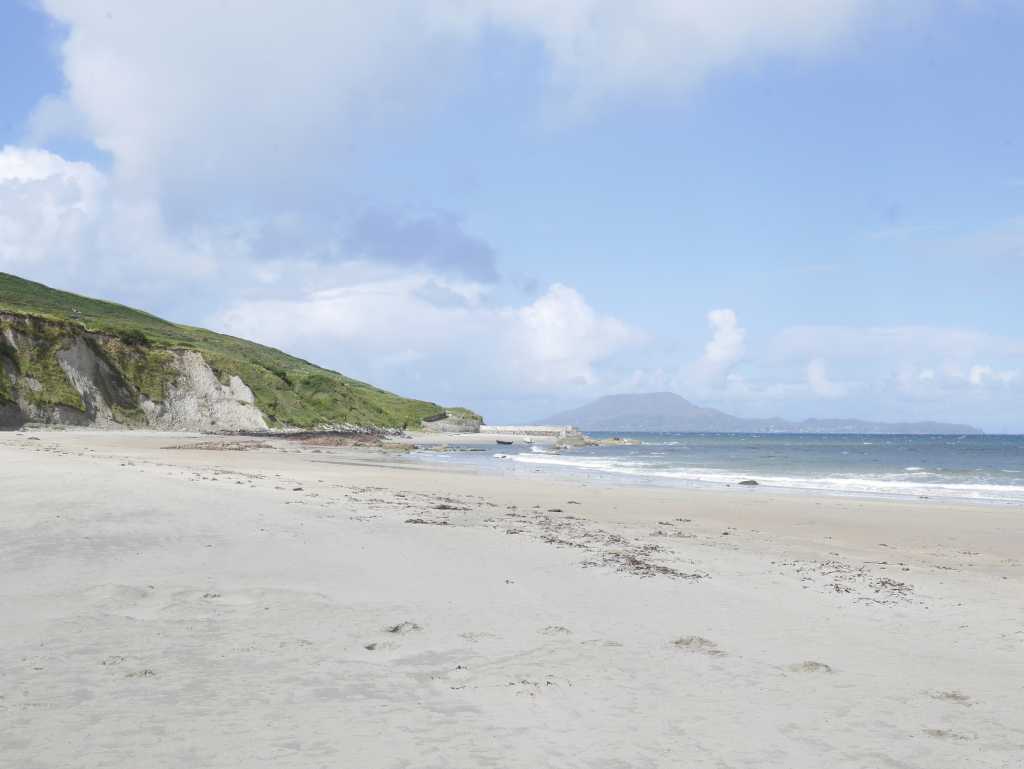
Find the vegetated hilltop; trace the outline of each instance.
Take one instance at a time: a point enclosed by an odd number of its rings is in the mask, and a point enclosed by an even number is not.
[[[346,425],[387,427],[418,426],[421,420],[445,413],[438,404],[401,397],[263,345],[199,328],[175,324],[139,310],[62,291],[0,272],[0,426],[18,426],[28,421],[78,425],[126,425],[189,430],[242,430],[291,427],[313,429]]]
[[[790,421],[782,419],[755,419],[739,417],[714,409],[697,406],[674,392],[608,395],[575,409],[559,413],[542,420],[538,424],[565,424],[592,431],[653,432],[822,433],[875,434],[982,434],[980,430],[969,425],[932,422],[887,423],[852,419],[809,419],[801,421]]]

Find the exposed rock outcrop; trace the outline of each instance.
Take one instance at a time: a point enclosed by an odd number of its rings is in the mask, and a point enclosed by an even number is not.
[[[426,432],[455,433],[477,433],[481,431],[482,419],[478,415],[453,411],[448,411],[438,418],[426,419],[421,421],[420,429]]]
[[[639,445],[640,442],[634,439],[627,439],[619,437],[601,438],[594,438],[574,428],[566,428],[555,443],[555,448],[564,449],[599,446],[610,446]]]
[[[263,430],[268,427],[262,414],[256,406],[253,391],[237,376],[230,376],[226,385],[220,382],[210,367],[197,351],[175,352],[174,365],[180,376],[168,386],[165,399],[159,403],[144,399],[141,404],[149,425],[165,430],[221,430],[240,431]]]
[[[83,403],[82,421],[76,413],[75,418],[77,424],[89,423],[101,427],[110,427],[118,425],[113,408],[131,409],[137,406],[136,397],[124,379],[97,351],[84,337],[73,337],[66,348],[57,350],[55,354],[61,369]]]
[[[199,352],[187,350],[150,350],[109,335],[89,333],[71,324],[21,316],[0,314],[0,427],[18,427],[30,422],[62,425],[105,427],[133,426],[172,430],[207,431],[247,431],[268,429],[265,418],[257,406],[253,392],[238,376],[223,376],[223,382]]]

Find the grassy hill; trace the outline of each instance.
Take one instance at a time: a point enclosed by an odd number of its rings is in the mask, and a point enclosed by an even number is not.
[[[292,426],[310,429],[327,424],[401,427],[444,412],[438,404],[405,398],[320,367],[276,349],[204,329],[171,323],[148,313],[113,303],[76,295],[0,272],[0,313],[15,317],[0,321],[0,335],[12,322],[38,342],[31,354],[17,353],[0,337],[0,356],[43,385],[30,396],[40,402],[81,408],[81,401],[52,354],[73,335],[85,333],[107,362],[118,370],[132,387],[150,399],[159,402],[176,373],[169,363],[175,349],[199,351],[223,383],[236,374],[252,389],[258,407],[272,427]],[[0,402],[13,400],[10,383],[0,375]]]

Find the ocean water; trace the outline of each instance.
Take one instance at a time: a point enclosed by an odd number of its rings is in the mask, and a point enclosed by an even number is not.
[[[761,486],[849,495],[945,498],[988,502],[1024,504],[1024,436],[958,436],[671,433],[615,433],[641,442],[632,446],[607,446],[558,451],[533,445],[496,446],[483,452],[448,455],[454,462],[485,463],[496,469],[546,471],[556,474],[582,475],[596,479],[706,487],[735,485],[744,480],[756,480]],[[594,437],[608,437],[612,434],[594,433]]]

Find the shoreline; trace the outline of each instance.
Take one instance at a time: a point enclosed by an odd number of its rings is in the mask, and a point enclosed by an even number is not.
[[[812,476],[787,478],[802,485],[783,485],[752,472],[727,481],[685,478],[657,472],[624,472],[599,468],[577,467],[570,463],[517,462],[512,454],[492,463],[494,454],[483,457],[489,447],[501,455],[506,449],[527,446],[550,450],[559,441],[555,435],[528,435],[521,431],[485,433],[448,433],[410,430],[401,435],[385,436],[382,441],[386,449],[406,448],[415,461],[435,465],[440,468],[469,467],[497,478],[520,478],[527,474],[574,483],[594,483],[611,488],[656,488],[697,491],[750,493],[758,491],[792,497],[820,497],[826,499],[873,500],[909,503],[962,505],[983,507],[1024,508],[1024,499],[971,495],[975,485],[966,484],[952,493],[946,493],[950,485],[920,483],[904,492],[858,489],[830,488],[824,485],[814,485],[818,479]],[[295,432],[240,433],[172,432],[151,429],[81,428],[61,426],[33,425],[19,430],[0,431],[0,435],[30,433],[38,435],[61,434],[165,435],[228,441],[242,438],[256,440],[294,440]],[[740,480],[757,480],[755,488],[742,486]],[[498,439],[512,441],[511,447],[497,445]],[[563,449],[570,457],[582,447]]]
[[[893,491],[829,487],[825,480],[811,476],[786,478],[791,484],[773,483],[781,477],[767,478],[755,472],[740,474],[729,480],[716,480],[680,477],[669,472],[649,471],[630,472],[583,466],[571,461],[577,449],[565,450],[569,461],[541,461],[517,460],[515,454],[507,455],[503,452],[528,445],[517,440],[513,447],[498,447],[498,455],[478,453],[481,447],[496,448],[491,436],[477,436],[466,434],[450,435],[447,441],[434,434],[411,434],[402,442],[423,447],[422,451],[413,453],[418,459],[444,466],[471,466],[498,477],[519,477],[527,473],[573,481],[597,482],[610,487],[659,487],[664,488],[747,492],[752,490],[741,486],[741,480],[757,480],[756,488],[784,495],[887,500],[906,502],[926,502],[1024,508],[1024,498],[1015,499],[996,496],[978,496],[990,491],[987,487],[966,484],[958,488],[948,484],[907,484],[907,491]],[[541,449],[550,448],[555,442],[551,439],[544,443],[537,441],[532,444]],[[438,450],[445,446],[451,446],[450,459],[444,459],[446,452]],[[500,438],[513,439],[517,434],[501,434]],[[1004,490],[1024,491],[1007,485]]]
[[[463,493],[486,494],[502,502],[527,495],[538,498],[540,506],[565,496],[586,497],[604,520],[649,523],[668,514],[661,509],[674,506],[695,507],[701,513],[721,514],[754,524],[774,515],[776,522],[803,520],[809,511],[834,517],[852,509],[859,512],[859,518],[843,521],[847,530],[871,524],[883,529],[893,514],[904,513],[931,536],[964,536],[974,528],[970,524],[980,510],[1015,534],[1020,526],[1019,505],[979,503],[975,500],[819,493],[815,490],[768,487],[701,487],[670,484],[605,482],[607,476],[581,477],[544,471],[508,473],[481,463],[444,461],[427,451],[414,455],[384,447],[337,447],[295,444],[283,438],[149,431],[95,431],[87,429],[69,429],[37,434],[51,436],[50,451],[81,452],[114,461],[127,451],[133,461],[175,467],[180,456],[185,467],[214,461],[227,472],[239,469],[257,457],[306,474],[318,466],[337,467],[357,483],[386,482],[390,488],[416,493],[443,494],[446,489],[460,488]],[[606,513],[621,506],[643,507],[647,512],[623,519]],[[943,533],[942,518],[956,518],[959,529]],[[12,433],[0,433],[0,450],[10,446],[4,439]],[[986,545],[1001,551],[1003,543],[997,538]],[[236,445],[256,447],[252,451],[220,447]]]
[[[834,499],[871,500],[910,504],[960,505],[986,507],[992,506],[1024,509],[1024,500],[1011,500],[987,497],[928,495],[879,491],[835,490],[821,487],[776,485],[759,481],[757,486],[752,488],[733,482],[702,481],[640,474],[632,475],[608,471],[554,467],[538,470],[523,462],[510,467],[489,467],[482,462],[478,464],[452,462],[448,464],[435,453],[425,451],[414,455],[418,460],[447,467],[462,466],[479,468],[481,472],[497,477],[519,478],[530,472],[571,483],[582,481],[612,488],[657,488],[728,494],[755,494],[759,491],[786,496]]]

